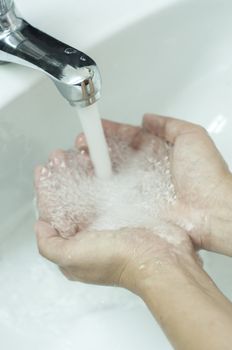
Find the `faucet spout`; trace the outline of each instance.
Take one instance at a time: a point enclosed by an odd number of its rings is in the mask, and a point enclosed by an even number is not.
[[[16,14],[15,8],[12,0],[0,0],[0,61],[7,62],[11,62],[26,66],[41,71],[50,77],[62,95],[71,105],[85,107],[94,103],[100,98],[101,88],[101,79],[99,70],[94,60],[82,52],[58,40],[35,28]]]
[[[11,7],[13,3],[13,0],[0,0],[0,16],[1,16],[7,13]]]

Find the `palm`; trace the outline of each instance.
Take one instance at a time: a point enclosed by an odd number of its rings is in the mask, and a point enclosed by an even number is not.
[[[179,200],[186,205],[201,209],[211,204],[211,203],[217,195],[223,177],[228,169],[225,163],[218,152],[215,153],[216,148],[212,142],[204,133],[202,130],[200,132],[196,132],[189,134],[185,134],[181,135],[177,138],[173,148],[172,147],[170,156],[171,162],[171,170],[173,179]]]
[[[230,175],[228,167],[211,139],[203,128],[197,125],[176,119],[152,115],[146,115],[143,124],[144,129],[168,142],[172,145],[170,152],[171,171],[172,177],[175,187],[177,198],[176,204],[170,210],[168,219],[186,230],[196,245],[201,248],[208,247],[208,243],[211,227],[211,217],[216,215],[215,210],[223,205],[228,191],[228,179]]]
[[[192,243],[189,237],[183,234],[183,230],[171,224],[163,223],[152,230],[141,228],[129,228],[117,230],[93,230],[88,227],[94,219],[95,206],[90,206],[91,210],[84,216],[78,209],[90,204],[85,201],[85,193],[82,199],[83,184],[78,182],[80,169],[84,169],[84,177],[91,174],[92,170],[90,160],[87,153],[80,153],[80,147],[87,147],[84,142],[81,146],[79,137],[77,144],[78,151],[67,152],[57,151],[53,154],[45,167],[37,169],[35,182],[37,191],[38,206],[40,213],[40,219],[53,225],[39,226],[37,234],[40,250],[43,255],[59,265],[62,271],[69,279],[105,285],[120,285],[134,290],[134,279],[138,279],[132,271],[137,271],[138,277],[146,266],[172,263],[173,251],[181,255],[192,256],[196,259]],[[141,129],[123,126],[119,134],[128,141],[128,131],[130,135],[129,142],[135,149],[144,141],[144,135],[149,143],[149,135],[141,133]],[[71,202],[69,192],[65,191],[66,185],[71,186]],[[68,212],[62,210],[65,202]],[[79,204],[73,206],[73,200]],[[162,147],[157,147],[160,152]],[[75,192],[77,197],[72,197]],[[115,151],[111,147],[111,152]]]

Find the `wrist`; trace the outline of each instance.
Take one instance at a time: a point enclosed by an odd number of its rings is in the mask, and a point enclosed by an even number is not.
[[[181,259],[176,263],[171,265],[167,264],[160,265],[159,269],[152,267],[148,273],[143,276],[137,284],[136,294],[140,296],[148,307],[152,309],[154,315],[159,318],[165,308],[168,317],[168,312],[172,313],[174,302],[177,308],[182,302],[191,303],[191,298],[197,298],[200,296],[204,298],[209,298],[213,303],[220,299],[222,295],[221,293],[213,281],[200,265],[195,259]]]
[[[127,278],[127,284],[126,288],[130,289],[134,293],[138,295],[145,300],[150,290],[162,295],[163,291],[170,289],[170,286],[178,281],[184,284],[191,284],[196,283],[195,279],[197,274],[201,275],[203,271],[201,267],[200,258],[194,253],[192,256],[191,254],[177,253],[174,250],[166,254],[166,256],[157,258],[157,256],[148,259],[144,258],[142,262],[141,261],[134,264],[132,273],[130,273],[130,279]]]
[[[156,288],[156,284],[166,283],[173,273],[181,274],[188,276],[202,265],[199,257],[195,251],[191,241],[184,231],[173,225],[160,223],[161,230],[162,234],[160,236],[157,232],[144,229],[133,229],[133,240],[124,252],[120,265],[119,276],[119,285],[142,297],[143,291],[151,286]]]
[[[165,332],[174,347],[180,349],[205,349],[208,344],[211,349],[227,349],[227,347],[223,347],[224,341],[221,337],[222,333],[227,340],[231,339],[231,325],[232,309],[231,304],[218,289],[211,279],[199,265],[194,261],[182,261],[180,265],[176,264],[164,269],[159,276],[154,276],[148,280],[141,288],[139,294]],[[212,335],[209,340],[208,336],[208,330]]]

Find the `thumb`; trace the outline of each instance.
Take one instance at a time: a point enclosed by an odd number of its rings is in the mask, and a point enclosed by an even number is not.
[[[35,225],[35,230],[37,239],[37,243],[40,254],[47,259],[61,266],[67,258],[68,248],[70,242],[66,239],[61,237],[57,231],[49,224],[45,222],[38,220]]]
[[[147,131],[161,138],[162,138],[171,143],[174,144],[178,136],[186,134],[200,132],[206,136],[206,132],[204,128],[199,125],[195,124],[182,120],[169,117],[164,117],[159,115],[151,114],[145,114],[143,118],[143,128]]]

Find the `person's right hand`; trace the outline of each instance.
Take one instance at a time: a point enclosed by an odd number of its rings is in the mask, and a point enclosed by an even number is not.
[[[190,235],[197,247],[218,252],[232,256],[232,219],[231,215],[232,209],[232,177],[228,167],[207,132],[203,127],[180,120],[171,118],[154,115],[145,115],[143,125],[145,130],[161,138],[173,146],[170,151],[171,173],[177,196],[177,202],[171,209],[170,215],[169,219],[188,231]]]

